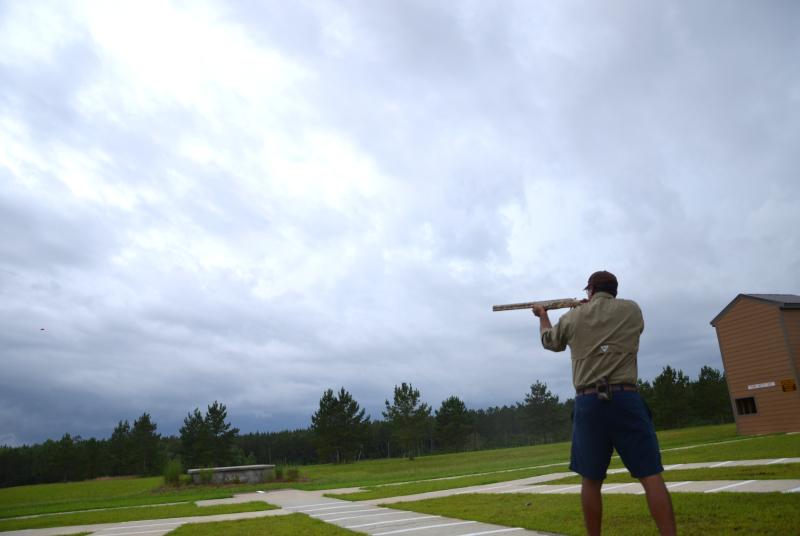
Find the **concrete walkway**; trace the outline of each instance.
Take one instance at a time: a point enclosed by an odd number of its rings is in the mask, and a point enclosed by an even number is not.
[[[546,483],[575,475],[569,471],[550,474],[478,486],[450,489],[413,495],[353,502],[323,496],[359,491],[359,488],[314,491],[282,490],[242,494],[226,499],[198,501],[198,506],[204,506],[262,501],[282,507],[278,510],[96,525],[90,525],[3,532],[2,536],[53,536],[88,532],[101,536],[162,536],[183,524],[235,520],[288,514],[298,512],[351,530],[376,536],[488,536],[494,534],[531,535],[544,534],[520,528],[494,525],[393,509],[377,505],[383,505],[470,493],[507,493],[562,494],[579,493],[581,484],[567,484],[555,485]],[[757,493],[769,492],[800,493],[800,480],[719,480],[715,481],[686,481],[668,482],[667,487],[674,493],[732,493],[736,492]],[[767,465],[787,463],[800,463],[800,458],[780,458],[775,459],[747,460],[677,464],[664,467],[667,470]],[[603,486],[603,493],[644,494],[639,482],[626,483],[610,483]],[[612,469],[609,473],[624,473],[627,469]]]
[[[322,492],[306,492],[295,490],[284,490],[265,494],[266,500],[272,504],[280,505],[284,510],[303,513],[317,519],[355,531],[376,536],[386,536],[400,534],[434,536],[479,536],[497,534],[530,535],[543,535],[541,533],[520,528],[487,524],[474,521],[467,521],[439,516],[387,508],[361,502],[346,501],[324,497]]]
[[[419,494],[362,501],[358,504],[392,504],[471,493],[540,493],[544,494],[561,493],[580,493],[580,484],[549,485],[545,483],[576,475],[571,472],[559,472],[545,475],[483,485],[429,492]],[[744,492],[750,493],[771,492],[800,493],[800,480],[746,480],[744,481],[690,481],[668,482],[667,486],[671,492],[681,493]],[[800,463],[800,458],[769,459],[707,462],[679,464],[665,466],[665,470],[674,470],[742,466],[759,466],[783,463]],[[643,494],[643,489],[639,482],[627,484],[619,484],[609,483],[603,486],[603,493],[622,493]],[[626,468],[608,470],[608,474],[627,473]],[[353,490],[326,490],[328,494],[348,493]]]

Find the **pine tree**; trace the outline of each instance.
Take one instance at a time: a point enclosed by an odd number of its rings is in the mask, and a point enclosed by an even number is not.
[[[129,422],[125,421],[119,421],[110,438],[108,446],[111,460],[111,471],[113,475],[128,475],[133,473],[132,451],[131,438],[131,430]]]
[[[425,437],[429,418],[431,414],[431,409],[426,403],[420,403],[420,392],[410,384],[402,383],[399,387],[395,385],[392,405],[386,399],[385,404],[386,410],[382,413],[392,428],[393,436],[399,444],[404,454],[411,460],[420,450],[421,444]]]
[[[161,459],[159,446],[160,442],[160,434],[156,433],[157,425],[151,421],[151,417],[148,413],[144,413],[139,419],[135,420],[130,435],[133,460],[133,467],[136,473],[142,475],[150,475],[159,474],[161,467]]]
[[[473,429],[472,419],[463,401],[456,396],[451,396],[442,402],[439,410],[436,411],[435,418],[435,429],[436,437],[440,447],[447,450],[456,450],[462,448],[466,442]]]
[[[733,421],[733,414],[725,375],[712,367],[702,366],[697,380],[689,385],[690,406],[692,410],[695,424],[718,424]]]
[[[230,465],[234,458],[234,442],[239,432],[239,428],[233,428],[229,422],[225,422],[227,417],[227,410],[225,405],[214,401],[214,403],[208,407],[204,420],[209,440],[209,447],[212,463],[217,466],[223,466]]]
[[[354,460],[361,453],[369,431],[369,417],[365,417],[365,412],[353,398],[351,394],[342,387],[336,396],[331,389],[325,391],[319,403],[319,410],[312,415],[312,430],[315,436],[315,442],[319,456],[322,460],[338,462]]]
[[[184,424],[180,429],[181,455],[185,468],[197,468],[206,467],[211,465],[211,449],[209,433],[203,416],[197,407],[193,412],[189,413],[184,420]]]
[[[551,441],[563,434],[563,426],[559,426],[564,422],[562,408],[558,397],[550,392],[545,383],[537,380],[531,387],[530,391],[525,397],[524,410],[529,432],[543,442]]]
[[[653,389],[651,406],[655,426],[661,429],[681,427],[686,424],[690,418],[689,410],[690,410],[688,393],[689,379],[682,371],[666,366],[660,375],[655,378],[652,385]]]

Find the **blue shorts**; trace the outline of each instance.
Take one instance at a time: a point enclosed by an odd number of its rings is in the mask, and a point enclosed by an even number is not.
[[[605,480],[613,449],[616,449],[626,467],[634,478],[642,478],[661,473],[663,469],[659,447],[650,412],[637,391],[613,391],[611,401],[602,401],[594,394],[576,396],[575,401],[570,469],[584,477],[595,480]]]

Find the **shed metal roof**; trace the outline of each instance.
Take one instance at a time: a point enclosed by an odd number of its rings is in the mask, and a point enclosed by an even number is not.
[[[800,308],[800,295],[790,294],[739,294],[709,323],[716,328],[716,322],[730,310],[735,303],[744,298],[748,298],[771,303],[783,309],[791,309]]]
[[[744,294],[743,296],[779,303],[783,305],[791,305],[795,304],[800,305],[800,296],[792,294]]]

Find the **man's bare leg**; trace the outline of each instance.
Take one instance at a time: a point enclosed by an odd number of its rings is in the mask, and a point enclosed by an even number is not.
[[[676,524],[670,496],[661,474],[649,476],[639,480],[645,489],[649,510],[662,536],[672,536],[676,535]]]
[[[602,514],[602,503],[601,490],[603,481],[589,479],[584,477],[582,480],[581,495],[581,499],[586,529],[589,536],[600,536],[601,532]]]

